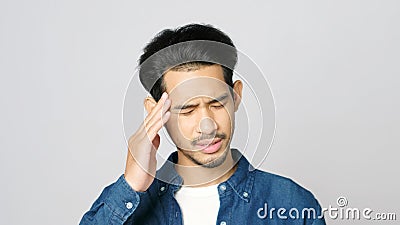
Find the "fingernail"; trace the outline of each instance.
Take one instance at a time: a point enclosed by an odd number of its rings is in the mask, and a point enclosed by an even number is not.
[[[165,92],[164,91],[161,97],[163,99],[165,99],[167,97],[167,93]]]

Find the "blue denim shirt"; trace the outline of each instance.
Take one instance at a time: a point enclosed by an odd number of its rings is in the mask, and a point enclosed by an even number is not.
[[[236,171],[228,180],[219,184],[218,189],[220,201],[220,206],[216,223],[217,225],[269,224],[324,225],[325,221],[321,214],[321,208],[318,202],[310,192],[287,178],[252,168],[248,161],[236,150],[232,148],[232,156],[238,160]],[[106,187],[90,209],[82,218],[80,225],[99,224],[121,224],[150,225],[161,224],[178,225],[183,224],[181,210],[173,194],[181,187],[182,179],[176,172],[173,165],[177,160],[177,152],[173,152],[157,173],[156,178],[146,192],[136,192],[131,188],[122,175],[116,182]]]

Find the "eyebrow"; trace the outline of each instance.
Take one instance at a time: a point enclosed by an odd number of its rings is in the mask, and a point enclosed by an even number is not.
[[[185,104],[183,105],[178,105],[173,107],[173,109],[178,110],[183,110],[185,109],[197,107],[200,104]],[[229,96],[227,95],[229,94],[225,93],[224,94],[207,102],[207,104],[212,104],[223,101],[224,100]]]
[[[227,95],[229,94],[225,93],[224,94],[216,98],[211,100],[208,102],[207,103],[207,104],[211,104],[220,102],[224,100],[229,96]]]

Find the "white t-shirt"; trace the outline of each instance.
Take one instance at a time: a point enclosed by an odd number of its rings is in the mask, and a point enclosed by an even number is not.
[[[218,190],[218,184],[204,187],[187,187],[183,186],[175,193],[175,197],[181,209],[183,217],[183,225],[215,225],[217,220],[218,213],[220,204]]]

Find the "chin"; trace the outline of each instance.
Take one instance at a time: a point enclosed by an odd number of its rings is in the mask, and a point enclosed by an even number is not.
[[[215,168],[222,165],[226,160],[227,155],[227,151],[226,153],[221,153],[223,154],[211,160],[206,163],[205,163],[200,166],[207,168]]]
[[[196,164],[206,168],[213,168],[217,167],[221,165],[225,162],[226,159],[228,154],[228,149],[227,151],[226,147],[221,147],[219,150],[211,154],[199,152],[200,154],[201,155],[195,154],[195,155],[192,159],[192,161],[196,163]]]

